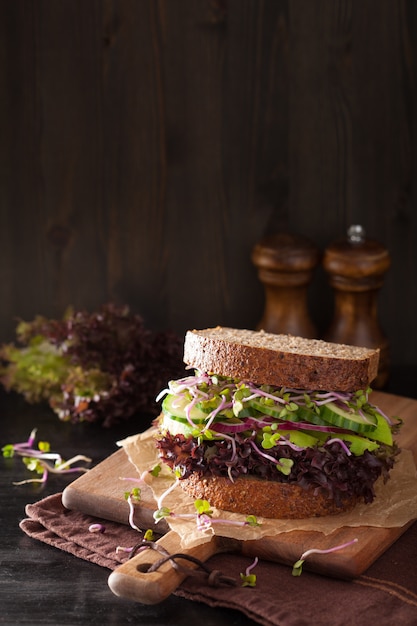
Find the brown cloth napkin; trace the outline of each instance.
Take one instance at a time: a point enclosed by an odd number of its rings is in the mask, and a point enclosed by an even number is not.
[[[213,606],[237,609],[258,623],[268,626],[367,626],[374,621],[378,626],[407,625],[417,626],[417,524],[415,524],[357,580],[347,582],[318,575],[304,570],[300,577],[293,577],[289,567],[261,560],[251,572],[257,575],[256,587],[213,587],[203,584],[195,577],[189,576],[176,591],[176,595]],[[64,508],[59,492],[25,508],[28,518],[21,521],[20,526],[27,535],[79,557],[112,570],[128,558],[126,553],[116,551],[117,546],[129,547],[141,541],[141,534],[127,526],[95,518]],[[239,579],[250,563],[247,557],[237,554],[218,554],[206,562],[210,569],[219,571],[226,576]],[[91,533],[88,526],[94,523],[105,524],[105,533]]]

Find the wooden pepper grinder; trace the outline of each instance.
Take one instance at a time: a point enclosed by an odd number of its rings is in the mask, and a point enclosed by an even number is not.
[[[330,277],[330,284],[334,290],[335,302],[334,318],[323,339],[329,341],[372,348],[380,348],[380,359],[378,375],[372,386],[381,389],[386,385],[389,375],[389,344],[378,322],[377,303],[378,290],[382,287],[384,275],[390,266],[390,257],[387,250],[377,242],[366,238],[364,228],[359,225],[353,225],[348,229],[346,238],[330,244],[324,252],[323,266]]]
[[[315,268],[318,264],[320,259],[319,251],[311,241],[305,237],[283,233],[276,233],[265,237],[256,244],[252,252],[252,261],[258,269],[258,275],[265,288],[265,304],[263,316],[257,328],[274,333],[286,333],[311,338],[317,337],[317,331],[308,314],[307,305],[307,290]]]

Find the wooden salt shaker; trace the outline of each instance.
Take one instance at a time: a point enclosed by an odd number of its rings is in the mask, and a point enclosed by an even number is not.
[[[302,236],[283,233],[276,233],[265,237],[255,246],[252,252],[252,261],[258,269],[258,276],[264,286],[265,294],[265,304],[263,316],[258,325],[257,329],[263,329],[267,332],[289,334],[311,338],[317,337],[317,331],[309,316],[307,306],[307,290],[312,278],[313,272],[320,259],[319,251],[310,240]]]
[[[364,229],[358,225],[353,225],[348,230],[346,238],[335,242],[328,246],[324,253],[323,266],[330,277],[330,284],[334,291],[335,302],[334,317],[324,339],[334,342],[380,349],[380,359],[378,375],[371,387],[381,389],[386,385],[389,375],[389,345],[378,321],[377,302],[378,292],[382,286],[384,276],[390,265],[390,257],[387,250],[379,243],[366,238]]]

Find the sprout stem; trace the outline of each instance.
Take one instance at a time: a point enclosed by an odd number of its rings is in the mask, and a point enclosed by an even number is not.
[[[255,558],[252,564],[247,567],[245,571],[245,575],[248,576],[249,576],[250,572],[258,563],[258,557],[255,557]]]
[[[162,493],[157,502],[157,506],[158,510],[162,508],[162,503],[166,496],[170,493],[177,487],[179,481],[178,477],[166,491]]]
[[[131,493],[127,499],[127,501],[129,505],[129,523],[131,527],[141,533],[141,529],[135,524],[134,519],[134,513],[135,511],[132,497]]]
[[[354,538],[354,539],[350,541],[340,545],[327,549],[320,549],[316,548],[310,549],[303,553],[301,557],[300,556],[300,560],[304,560],[310,555],[314,553],[325,554],[334,552],[345,548],[353,544],[358,542],[358,538]]]

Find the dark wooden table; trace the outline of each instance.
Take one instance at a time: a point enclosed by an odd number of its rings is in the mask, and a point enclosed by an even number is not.
[[[20,458],[8,459],[0,458],[0,512],[1,530],[0,553],[1,574],[0,579],[0,624],[50,624],[54,626],[88,624],[168,624],[182,625],[195,624],[204,617],[205,625],[255,624],[240,613],[230,610],[213,608],[173,596],[157,606],[146,606],[118,598],[110,591],[107,582],[110,571],[27,537],[19,527],[19,521],[25,517],[25,505],[62,490],[77,475],[58,476],[52,474],[45,486],[33,485],[14,486],[12,482],[28,478],[29,474]],[[95,465],[117,449],[116,441],[141,429],[131,423],[109,430],[86,424],[76,426],[60,422],[48,408],[27,405],[21,398],[0,391],[0,445],[26,440],[32,428],[37,426],[39,439],[50,441],[52,447],[66,458],[81,453],[92,458]]]
[[[33,485],[15,486],[11,483],[28,477],[28,472],[19,458],[8,459],[0,458],[0,512],[1,530],[0,553],[1,572],[0,581],[0,624],[50,624],[57,625],[100,624],[161,624],[192,625],[204,618],[205,626],[238,624],[243,626],[256,623],[238,612],[222,608],[215,608],[173,596],[157,606],[147,606],[117,598],[107,585],[109,570],[87,562],[28,537],[19,529],[19,521],[25,517],[25,505],[62,490],[75,476],[51,476],[45,486]],[[129,422],[110,430],[91,424],[72,425],[60,422],[48,408],[28,405],[18,396],[0,391],[0,446],[25,440],[34,426],[38,428],[38,437],[50,442],[52,447],[66,458],[80,453],[91,457],[95,465],[117,449],[116,440],[137,432],[148,425]],[[388,391],[417,398],[417,368],[407,368],[393,373]]]

